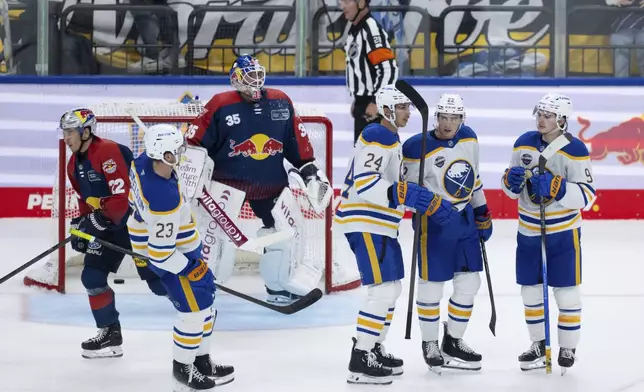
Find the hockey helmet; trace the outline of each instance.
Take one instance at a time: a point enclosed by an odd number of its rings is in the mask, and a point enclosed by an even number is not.
[[[401,92],[393,84],[391,85],[383,86],[376,94],[376,104],[378,109],[378,113],[384,118],[395,125],[396,116],[395,109],[398,104],[412,104],[408,97]],[[385,108],[389,109],[390,113],[389,115],[385,114]]]
[[[548,93],[541,98],[533,111],[533,115],[536,116],[539,111],[542,111],[552,113],[556,115],[557,125],[561,130],[565,130],[567,127],[567,120],[571,117],[573,109],[572,107],[572,103],[569,97],[558,93]],[[560,125],[561,120],[566,120],[563,126]]]
[[[73,109],[66,112],[60,117],[59,127],[63,132],[67,130],[75,130],[82,134],[86,128],[90,127],[90,131],[93,135],[96,130],[96,126],[97,122],[95,114],[90,109],[84,108],[76,108],[78,109]]]
[[[186,149],[185,139],[183,135],[174,125],[168,124],[158,124],[146,129],[144,136],[144,144],[146,155],[155,160],[160,160],[171,166],[176,166],[179,162]],[[173,163],[169,162],[165,159],[165,155],[169,151],[175,159]]]
[[[249,95],[255,102],[261,99],[262,90],[264,85],[266,72],[264,67],[259,62],[257,59],[248,54],[244,54],[236,59],[230,70],[229,75],[232,87],[233,87],[240,92]]]

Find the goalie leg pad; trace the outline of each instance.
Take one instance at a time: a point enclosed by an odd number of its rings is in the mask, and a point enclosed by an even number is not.
[[[358,314],[357,325],[357,339],[356,348],[360,350],[370,351],[374,347],[376,342],[383,342],[385,337],[380,335],[386,335],[385,327],[388,311],[391,306],[398,298],[402,290],[402,285],[400,281],[381,283],[368,286],[367,291],[367,297]]]
[[[264,280],[266,287],[273,292],[278,292],[285,291],[300,296],[305,295],[317,286],[318,281],[312,282],[304,275],[296,271],[307,266],[298,265],[291,257],[290,244],[287,240],[265,248],[265,253],[261,256],[259,264],[260,268],[260,274]],[[258,233],[259,237],[277,232],[275,228],[261,228]]]
[[[480,276],[478,272],[466,272],[462,273],[456,273],[453,280],[453,293],[449,301],[448,310],[448,329],[450,336],[459,339],[463,337],[473,310],[474,297],[477,294],[481,284]]]
[[[581,315],[581,311],[582,307],[580,295],[580,286],[553,288],[553,293],[559,309],[558,324],[558,340],[561,348],[565,348],[576,349],[580,339]]]
[[[540,283],[539,285],[523,286],[521,288],[521,293],[524,305],[525,318],[531,342],[541,341],[545,339],[544,311],[543,294],[543,287]]]
[[[445,282],[433,282],[419,279],[417,293],[417,309],[422,338],[423,341],[437,341],[439,333],[440,309],[440,301],[442,300]]]
[[[204,327],[207,319],[213,316],[211,307],[203,310],[195,312],[178,312],[175,321],[173,332],[173,338],[174,342],[173,351],[173,359],[184,364],[191,364],[193,363],[201,345],[204,333]]]
[[[119,318],[119,314],[115,306],[114,292],[109,286],[107,282],[108,273],[106,271],[89,266],[85,266],[82,271],[81,276],[81,282],[86,289],[89,297],[89,302],[96,324],[97,328],[103,328],[117,323]]]

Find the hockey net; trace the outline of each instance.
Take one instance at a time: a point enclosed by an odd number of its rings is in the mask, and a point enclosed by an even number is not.
[[[302,229],[304,256],[324,270],[323,286],[328,293],[353,289],[360,285],[359,276],[352,253],[343,237],[335,241],[331,226],[334,202],[322,213],[316,213],[311,207],[302,190],[294,189],[294,194],[302,211],[306,223]],[[96,114],[98,123],[96,135],[129,146],[136,158],[143,150],[143,130],[138,127],[131,117],[132,112],[148,127],[160,123],[172,123],[185,132],[189,124],[201,111],[203,106],[199,103],[179,103],[157,104],[147,103],[104,103],[90,108]],[[59,158],[52,194],[53,198],[52,221],[55,227],[52,237],[53,244],[62,241],[68,236],[70,220],[79,215],[78,196],[71,186],[66,174],[66,164],[71,153],[61,139],[59,143]],[[23,281],[25,285],[42,287],[64,293],[68,276],[78,273],[83,264],[83,255],[76,252],[68,244],[50,257],[47,262],[28,271]],[[315,151],[317,167],[324,169],[332,185],[332,123],[314,108],[296,105]],[[235,269],[235,275],[258,273],[259,252],[237,250]],[[237,221],[238,226],[248,236],[255,236],[262,223],[254,214],[248,203],[244,203]],[[129,256],[124,259],[114,278],[139,278],[132,260]]]

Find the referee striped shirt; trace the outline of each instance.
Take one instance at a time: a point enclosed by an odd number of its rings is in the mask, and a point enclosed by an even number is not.
[[[346,81],[351,97],[362,96],[375,96],[376,92],[383,86],[395,83],[398,77],[398,67],[392,50],[388,41],[388,35],[369,12],[358,24],[351,26],[345,46],[346,62]]]

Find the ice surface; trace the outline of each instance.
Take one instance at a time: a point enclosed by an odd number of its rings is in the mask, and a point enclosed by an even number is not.
[[[394,391],[507,391],[517,392],[588,391],[626,392],[644,391],[644,371],[638,355],[644,351],[644,338],[641,334],[644,304],[644,221],[585,221],[583,231],[583,296],[582,337],[578,351],[579,362],[562,378],[556,362],[557,350],[556,309],[551,304],[554,368],[551,376],[542,371],[524,373],[519,370],[517,356],[529,346],[519,288],[514,282],[515,221],[497,220],[488,250],[498,314],[496,339],[488,330],[490,308],[487,286],[483,282],[465,338],[470,346],[483,355],[482,371],[473,373],[445,370],[440,377],[428,371],[421,357],[420,336],[415,317],[410,341],[404,339],[404,333],[409,281],[406,277],[386,344],[387,350],[405,359],[405,374],[386,387],[350,386],[345,382],[356,315],[363,294],[362,289],[328,296],[310,308],[296,315],[284,316],[219,293],[215,303],[219,311],[211,354],[215,360],[236,366],[236,380],[221,391],[268,392],[366,391],[374,389]],[[114,285],[124,336],[124,358],[87,361],[80,357],[80,342],[96,334],[86,297],[78,279],[71,279],[66,296],[23,286],[21,274],[0,286],[0,392],[149,391],[170,391],[173,309],[167,301],[147,293],[147,288],[130,279],[123,285]],[[1,277],[50,246],[45,219],[2,219],[0,223]],[[231,283],[231,287],[252,294],[262,295],[262,285],[257,277],[242,277]],[[400,234],[408,270],[411,257],[411,231],[406,221]],[[441,313],[445,319],[447,305],[444,299]],[[446,284],[445,299],[452,288]]]

